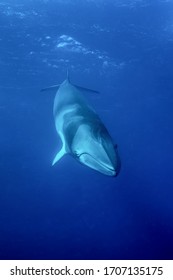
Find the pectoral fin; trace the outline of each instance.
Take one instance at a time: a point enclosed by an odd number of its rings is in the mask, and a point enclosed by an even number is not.
[[[57,163],[66,153],[65,147],[63,146],[61,150],[57,153],[52,163],[52,166],[56,164],[54,163]]]

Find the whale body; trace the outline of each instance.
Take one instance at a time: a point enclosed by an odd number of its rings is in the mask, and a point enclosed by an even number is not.
[[[61,139],[62,143],[62,147],[55,157],[52,164],[53,165],[59,161],[65,154],[69,154],[79,162],[103,174],[110,176],[117,176],[120,170],[120,159],[118,154],[117,145],[114,144],[112,139],[104,124],[95,112],[87,103],[82,92],[86,91],[95,92],[95,91],[77,86],[71,83],[67,75],[67,78],[62,84],[53,86],[43,90],[52,89],[56,89],[56,93],[54,101],[53,110],[54,119],[57,132]]]

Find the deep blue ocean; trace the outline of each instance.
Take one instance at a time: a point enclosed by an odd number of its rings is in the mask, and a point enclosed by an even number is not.
[[[173,1],[164,0],[0,0],[0,259],[173,259]],[[55,166],[51,166],[54,157],[61,145],[60,139],[56,132],[53,116],[53,102],[55,94],[51,92],[39,92],[42,88],[64,82],[68,68],[72,83],[98,90],[100,94],[86,93],[85,97],[101,118],[118,147],[122,165],[120,174],[114,178],[103,175],[82,165],[66,154]]]

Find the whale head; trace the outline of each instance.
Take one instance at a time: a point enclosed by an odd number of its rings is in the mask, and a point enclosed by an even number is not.
[[[105,175],[112,176],[117,176],[119,172],[120,168],[120,162],[117,150],[117,145],[114,146],[111,138],[104,126],[100,126],[93,130],[93,127],[87,124],[81,124],[78,129],[74,137],[71,148],[71,152],[73,156],[78,161],[82,164],[87,166]]]

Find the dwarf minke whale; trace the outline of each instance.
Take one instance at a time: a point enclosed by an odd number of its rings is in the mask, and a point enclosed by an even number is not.
[[[118,154],[117,145],[115,145],[109,133],[100,118],[95,112],[87,103],[82,92],[96,92],[96,91],[81,87],[72,84],[67,73],[67,77],[65,81],[59,85],[52,86],[42,90],[56,90],[56,93],[54,101],[53,110],[54,119],[57,132],[61,139],[62,143],[62,148],[58,152],[53,160],[52,165],[58,162],[65,154],[69,154],[79,162],[103,174],[110,176],[117,176],[120,170],[120,159]]]

